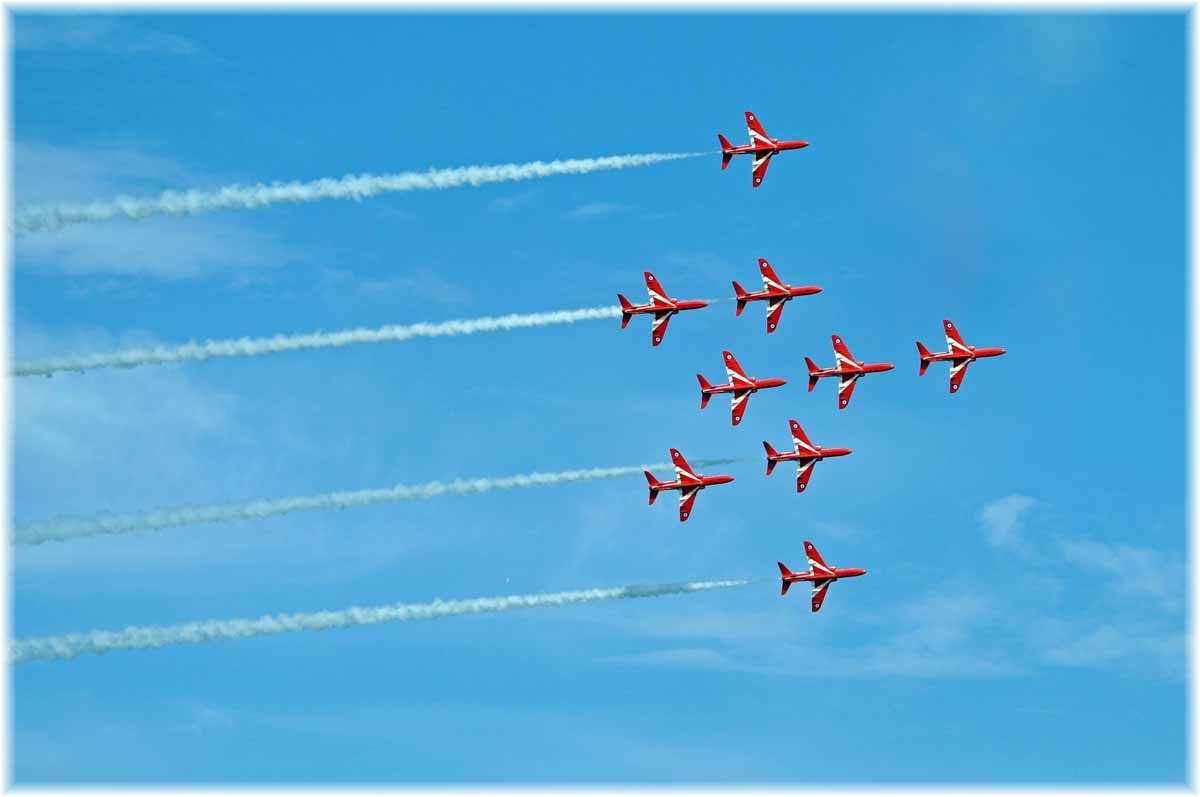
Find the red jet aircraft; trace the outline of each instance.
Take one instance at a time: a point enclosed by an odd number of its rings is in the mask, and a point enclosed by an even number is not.
[[[848,406],[857,380],[865,374],[892,370],[895,366],[889,363],[865,363],[861,361],[855,361],[847,346],[837,334],[833,334],[832,339],[837,365],[828,369],[822,369],[808,357],[805,358],[809,373],[808,392],[812,391],[820,378],[838,376],[840,380],[838,389],[839,401],[839,409],[844,409]]]
[[[808,573],[792,573],[782,561],[777,563],[781,573],[782,582],[781,595],[786,595],[791,584],[795,582],[812,581],[811,608],[814,613],[820,609],[829,585],[839,579],[866,575],[866,570],[859,568],[841,568],[831,567],[826,564],[813,544],[805,539],[804,544],[808,559],[809,569]]]
[[[679,521],[687,521],[698,492],[709,486],[732,482],[734,477],[727,475],[708,476],[695,473],[678,450],[671,448],[671,455],[677,477],[677,481],[667,482],[660,482],[648,471],[643,471],[649,484],[649,504],[653,505],[660,490],[680,490]]]
[[[812,474],[815,464],[825,458],[849,455],[853,452],[848,448],[825,448],[815,445],[811,442],[798,422],[792,418],[790,425],[794,446],[794,453],[779,453],[766,441],[762,441],[767,455],[767,475],[769,476],[780,461],[795,460],[797,464],[797,472],[796,489],[798,493],[804,491]]]
[[[652,323],[652,346],[658,346],[664,338],[670,317],[677,312],[708,307],[708,302],[697,300],[681,300],[668,297],[665,290],[651,272],[645,271],[644,276],[650,300],[648,304],[635,306],[623,295],[618,292],[618,298],[622,308],[622,330],[627,326],[632,316],[637,314],[654,313],[654,319]]]
[[[750,144],[742,146],[733,146],[723,135],[717,134],[722,148],[722,170],[726,169],[733,156],[743,154],[753,154],[752,183],[756,188],[762,183],[771,158],[783,150],[799,149],[809,146],[808,141],[780,141],[769,137],[755,115],[750,111],[745,111],[745,117],[749,132]]]
[[[1006,350],[1002,348],[980,348],[966,345],[958,331],[949,319],[943,321],[948,349],[946,352],[931,353],[919,340],[916,344],[921,358],[919,375],[923,376],[930,362],[951,360],[949,393],[956,393],[964,378],[969,364],[980,357],[993,357],[1005,354]]]
[[[713,395],[720,393],[732,393],[732,425],[737,426],[741,422],[750,395],[761,389],[767,389],[786,385],[786,379],[755,379],[747,376],[734,357],[729,351],[724,351],[723,355],[728,376],[729,383],[714,386],[708,382],[702,374],[697,374],[702,393],[701,402],[701,409],[705,408]]]
[[[747,302],[764,300],[768,302],[767,309],[767,334],[773,333],[778,325],[785,303],[798,296],[812,295],[822,291],[821,287],[811,286],[795,287],[783,283],[766,260],[761,258],[758,261],[765,290],[748,294],[736,281],[732,282],[737,302],[735,315],[740,316],[745,308]]]

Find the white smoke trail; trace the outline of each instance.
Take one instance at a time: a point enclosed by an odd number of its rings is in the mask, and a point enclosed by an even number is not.
[[[353,329],[327,333],[323,332],[275,336],[268,338],[244,338],[224,340],[194,341],[178,345],[133,348],[106,353],[71,355],[14,363],[13,376],[48,375],[63,371],[81,371],[114,367],[131,368],[145,365],[203,360],[226,357],[247,357],[301,350],[409,340],[413,338],[463,335],[621,317],[620,306],[612,306],[440,322]]]
[[[13,226],[15,232],[52,231],[74,224],[123,218],[138,219],[159,215],[184,216],[229,209],[252,209],[280,203],[297,203],[333,199],[359,200],[383,193],[443,189],[536,179],[557,175],[578,174],[648,165],[700,156],[708,153],[653,153],[594,158],[436,169],[421,172],[351,175],[300,182],[227,186],[213,191],[167,191],[154,198],[138,198],[122,195],[111,200],[86,203],[50,203],[19,208],[14,215]]]
[[[397,485],[389,488],[334,492],[316,495],[257,500],[247,502],[158,510],[142,513],[103,515],[91,518],[54,520],[15,528],[13,541],[18,544],[40,544],[88,536],[260,518],[303,511],[343,509],[380,503],[425,500],[444,495],[464,495],[496,490],[518,489],[639,474],[643,471],[668,470],[673,466],[669,463],[646,465],[598,468],[497,477],[436,481],[413,485]],[[697,466],[727,464],[736,461],[731,459],[698,460]]]
[[[118,649],[150,649],[179,644],[189,644],[304,631],[317,631],[363,625],[433,619],[462,615],[500,612],[530,608],[544,608],[599,601],[656,597],[740,586],[756,581],[742,579],[640,586],[444,601],[439,599],[426,604],[397,604],[375,607],[352,607],[344,610],[265,616],[255,619],[207,620],[172,626],[129,627],[120,631],[100,631],[12,640],[11,661],[18,664],[41,659],[69,659],[85,653],[101,654]]]

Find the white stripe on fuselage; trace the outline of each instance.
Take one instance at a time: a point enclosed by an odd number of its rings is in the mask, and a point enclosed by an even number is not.
[[[779,292],[786,292],[786,289],[784,285],[774,280],[773,280],[764,274],[762,276],[764,287],[769,292],[772,288]]]
[[[759,146],[758,142],[769,147],[774,147],[775,143],[768,137],[758,132],[752,128],[748,128],[749,137],[751,146]]]
[[[648,289],[648,293],[652,303],[657,302],[662,304],[673,305],[673,303],[670,298],[652,289]]]
[[[946,339],[948,347],[948,353],[953,352],[955,348],[957,348],[964,353],[970,355],[970,348],[965,344],[955,340],[948,335]]]
[[[828,566],[820,563],[810,557],[808,560],[810,567],[810,575],[820,577],[818,578],[827,577],[833,578],[834,574],[833,570]]]
[[[815,446],[800,439],[800,438],[793,436],[795,450],[798,454],[803,449],[815,455],[819,453]]]
[[[861,368],[855,360],[835,350],[835,358],[838,363],[844,366],[846,366],[854,370],[861,370]]]

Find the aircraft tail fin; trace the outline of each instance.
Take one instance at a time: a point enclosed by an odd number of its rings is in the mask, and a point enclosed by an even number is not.
[[[781,572],[781,578],[782,584],[780,596],[786,595],[792,582],[787,579],[794,575],[782,562],[776,562]]]
[[[701,402],[701,409],[705,408],[711,398],[712,385],[708,381],[702,374],[697,374],[697,378],[699,382],[702,393]]]
[[[763,445],[767,455],[767,466],[766,475],[770,475],[778,462],[779,453],[767,441],[763,441]]]
[[[622,329],[626,328],[632,316],[631,310],[633,306],[625,296],[619,293],[618,294],[618,299],[622,308],[622,318],[621,327]]]
[[[718,134],[718,138],[722,148],[722,162],[721,167],[724,171],[728,166],[733,155],[730,151],[733,147],[730,143],[722,134]]]
[[[649,492],[649,504],[652,505],[655,501],[659,492],[659,481],[648,471],[644,471],[644,474],[648,482]]]
[[[918,341],[917,340],[916,345],[921,359],[919,371],[919,376],[923,376],[925,373],[930,363],[931,352],[926,348],[922,342]]]
[[[808,387],[808,392],[812,392],[819,379],[817,373],[820,369],[818,365],[809,357],[805,357],[805,361],[809,372]]]
[[[734,289],[737,302],[735,316],[740,316],[744,310],[747,302],[747,293],[737,281],[733,281],[732,284]]]

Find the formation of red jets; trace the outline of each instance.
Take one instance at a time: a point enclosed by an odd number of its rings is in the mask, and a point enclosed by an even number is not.
[[[835,365],[823,369],[806,356],[809,393],[822,378],[838,378],[838,410],[846,410],[858,381],[865,375],[893,370],[892,363],[870,363],[855,359],[841,335],[831,334]],[[722,352],[728,383],[712,385],[703,374],[696,374],[701,390],[700,408],[704,409],[715,394],[730,393],[732,426],[738,426],[744,418],[751,395],[760,390],[785,386],[786,379],[749,377],[730,351]],[[750,302],[766,301],[766,334],[771,334],[777,330],[785,304],[793,298],[821,293],[818,286],[792,286],[783,282],[765,258],[758,260],[764,290],[750,293],[733,280],[737,317]],[[969,365],[977,359],[1006,354],[1003,348],[974,347],[966,344],[957,328],[948,318],[942,322],[947,344],[946,352],[930,352],[922,342],[916,341],[919,358],[919,375],[923,377],[931,362],[950,362],[950,394],[958,392]],[[654,275],[647,271],[644,275],[650,301],[644,305],[634,305],[619,293],[623,329],[635,314],[652,314],[651,345],[661,345],[671,316],[682,311],[708,307],[707,301],[672,299]],[[663,482],[647,471],[645,475],[649,486],[649,504],[653,504],[661,490],[679,490],[679,521],[683,522],[690,518],[698,492],[710,486],[732,482],[733,476],[700,474],[690,467],[678,449],[670,449],[676,480]],[[850,455],[850,448],[826,448],[813,444],[798,421],[791,419],[792,451],[781,453],[763,440],[767,461],[766,475],[770,476],[778,462],[795,461],[797,469],[796,492],[805,492],[816,464],[826,458]],[[735,147],[720,134],[723,170],[735,155],[753,155],[752,180],[754,188],[761,185],[771,158],[782,151],[807,147],[808,141],[781,141],[769,138],[756,116],[748,110],[745,115],[751,143]],[[782,581],[781,595],[785,595],[792,583],[804,581],[812,583],[811,612],[821,609],[829,585],[839,579],[865,575],[862,568],[838,568],[827,565],[811,541],[803,541],[810,569],[803,573],[794,573],[782,562],[778,563]]]

